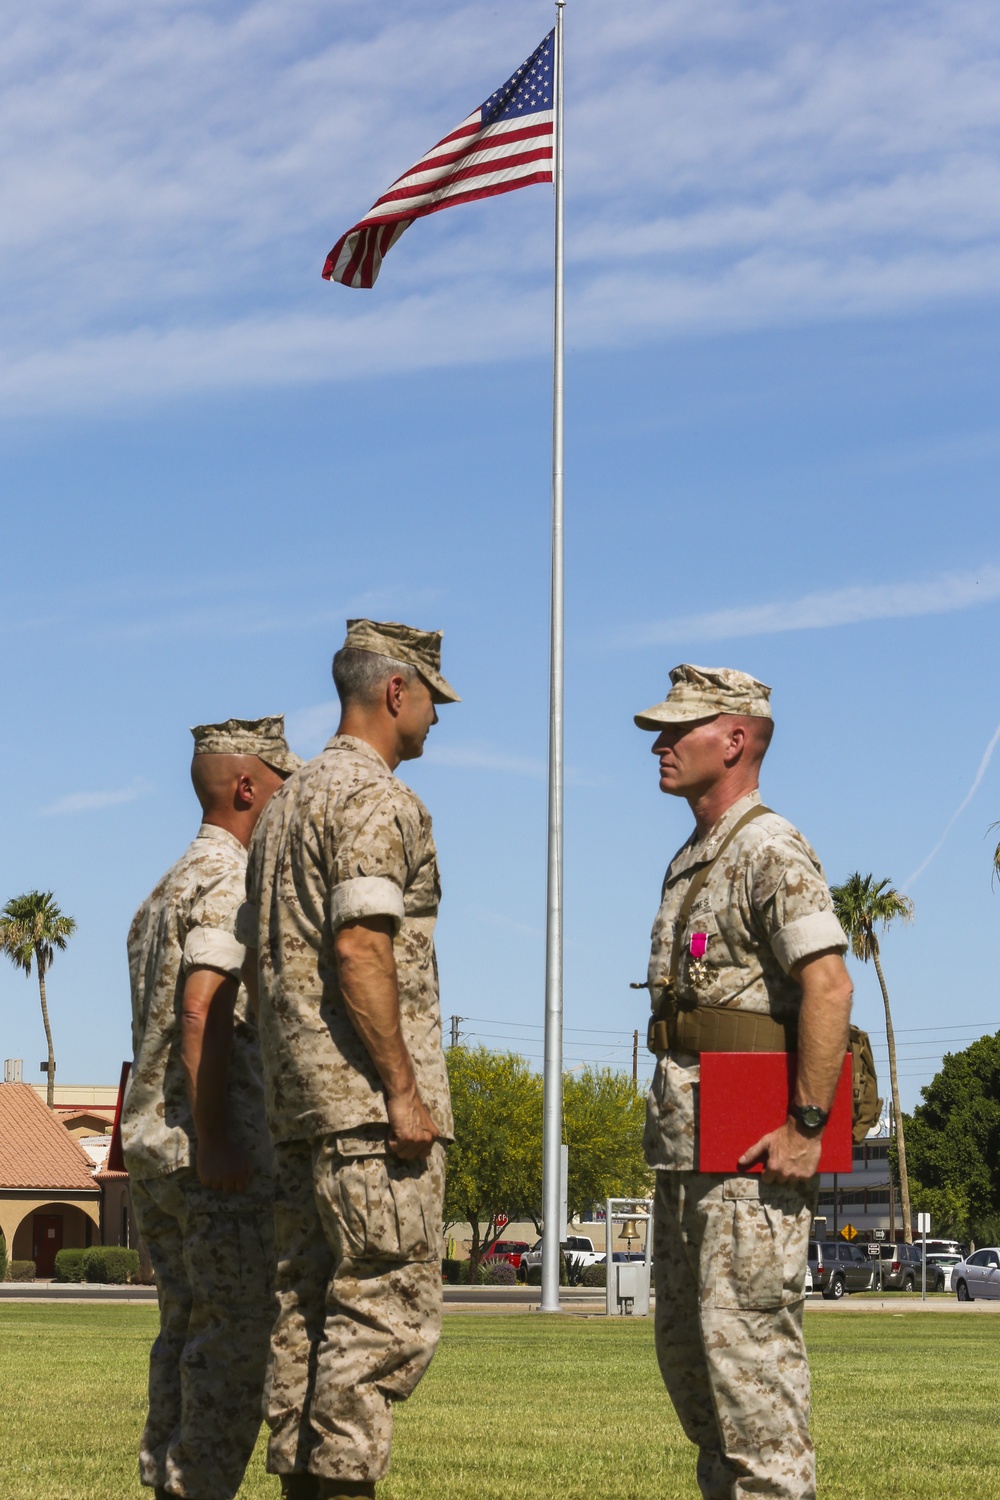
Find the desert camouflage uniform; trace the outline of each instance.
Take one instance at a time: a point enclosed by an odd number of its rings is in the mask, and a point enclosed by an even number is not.
[[[138,1223],[157,1277],[161,1328],[150,1355],[149,1412],[139,1451],[142,1483],[201,1500],[228,1500],[238,1489],[259,1429],[269,1329],[274,1318],[271,1153],[264,1112],[263,1085],[256,1028],[248,1014],[246,991],[239,989],[228,1075],[228,1112],[231,1137],[250,1154],[255,1172],[246,1193],[225,1195],[200,1185],[194,1165],[196,1142],[181,1056],[181,1004],[186,977],[193,968],[210,967],[238,977],[245,952],[232,933],[235,913],[243,897],[247,853],[236,837],[217,826],[204,823],[191,846],[140,907],[129,931],[128,948],[132,996],[134,1061],[122,1118],[123,1146]]]
[[[386,1151],[387,1116],[382,1082],[347,1013],[339,987],[333,942],[346,921],[383,915],[393,919],[401,1024],[420,1094],[444,1141],[453,1128],[441,1030],[433,936],[440,890],[429,815],[415,794],[397,780],[372,746],[351,736],[339,736],[272,797],[251,842],[246,904],[237,919],[240,938],[259,950],[260,1018],[269,1127],[276,1144],[279,1315],[273,1332],[265,1412],[272,1430],[268,1467],[278,1474],[309,1472],[332,1480],[375,1481],[388,1467],[393,1402],[411,1394],[434,1354],[440,1329],[444,1151],[438,1144],[427,1161],[406,1163]]]
[[[685,1432],[699,1448],[698,1482],[707,1500],[756,1495],[808,1500],[815,1494],[815,1457],[809,1433],[809,1371],[801,1332],[808,1235],[815,1206],[817,1179],[801,1187],[764,1184],[758,1176],[717,1176],[697,1172],[698,1057],[680,1052],[659,1053],[649,1096],[644,1144],[648,1163],[657,1170],[654,1240],[657,1350],[661,1371]],[[767,812],[741,830],[710,874],[696,901],[683,935],[677,993],[682,1003],[712,1004],[784,1018],[797,1016],[802,991],[788,971],[801,960],[830,949],[844,954],[847,947],[818,858],[800,834],[780,816]],[[653,931],[648,977],[654,1007],[658,1004],[669,967],[675,921],[691,878],[713,855],[733,825],[761,799],[756,791],[733,805],[702,841],[694,834],[669,866]],[[695,986],[690,970],[689,938],[695,932],[706,934],[705,975]]]

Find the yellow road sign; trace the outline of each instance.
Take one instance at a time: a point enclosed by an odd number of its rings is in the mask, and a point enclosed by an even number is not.
[[[848,1223],[840,1231],[841,1237],[848,1241],[853,1241],[857,1236],[857,1230],[852,1224]]]

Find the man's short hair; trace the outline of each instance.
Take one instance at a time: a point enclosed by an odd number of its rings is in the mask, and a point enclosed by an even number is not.
[[[399,675],[408,683],[420,675],[415,667],[410,664],[379,653],[346,645],[334,654],[332,670],[334,683],[342,706],[346,706],[349,701],[369,705],[378,697],[379,691],[390,676]]]
[[[758,719],[753,721],[762,749],[762,758],[769,748],[774,732],[774,719]]]

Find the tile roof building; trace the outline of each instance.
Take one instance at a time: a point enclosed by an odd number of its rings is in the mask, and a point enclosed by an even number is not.
[[[114,1123],[119,1090],[115,1087],[104,1085],[67,1085],[55,1084],[53,1107],[55,1113],[71,1134],[77,1137],[111,1131]],[[30,1085],[44,1102],[47,1097],[47,1085],[43,1083]]]
[[[90,1160],[57,1116],[49,1110],[30,1084],[0,1083],[0,1225],[11,1260],[34,1260],[38,1277],[52,1276],[54,1257],[60,1248],[80,1248],[100,1240],[101,1208],[101,1185],[95,1178]]]

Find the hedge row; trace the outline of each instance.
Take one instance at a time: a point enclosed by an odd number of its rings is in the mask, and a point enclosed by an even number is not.
[[[65,1249],[58,1252],[55,1258],[55,1279],[60,1282],[84,1282],[108,1284],[127,1284],[139,1271],[139,1253],[133,1249],[111,1246],[85,1249]]]
[[[35,1280],[35,1262],[31,1260],[10,1260],[6,1279],[15,1282],[29,1282]]]

